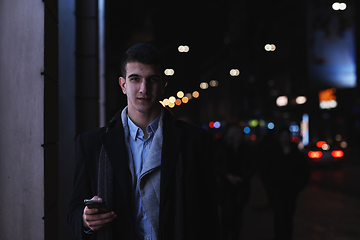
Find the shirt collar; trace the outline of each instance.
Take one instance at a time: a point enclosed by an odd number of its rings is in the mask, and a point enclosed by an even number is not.
[[[143,133],[141,129],[132,121],[128,115],[127,114],[128,124],[129,130],[131,138],[133,138],[135,141],[137,137],[143,137]],[[147,132],[149,133],[150,137],[152,137],[156,131],[158,127],[160,118],[160,113],[157,118],[151,123],[147,126]]]

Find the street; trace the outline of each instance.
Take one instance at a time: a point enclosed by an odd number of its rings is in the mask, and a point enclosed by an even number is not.
[[[309,184],[299,195],[294,222],[294,240],[356,240],[360,239],[360,191],[359,187],[360,181],[360,166],[357,164],[348,164],[336,169],[312,169],[311,180]],[[245,207],[244,216],[244,222],[242,230],[242,240],[272,240],[272,214],[270,209],[267,205],[267,200],[265,192],[260,182],[259,178],[255,176],[252,182],[252,192],[249,205]]]

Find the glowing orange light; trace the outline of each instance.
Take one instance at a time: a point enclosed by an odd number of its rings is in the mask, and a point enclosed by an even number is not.
[[[317,159],[321,158],[323,154],[322,153],[321,151],[309,151],[308,154],[309,157],[313,159]]]
[[[335,150],[333,151],[332,151],[331,155],[335,158],[339,158],[343,157],[344,154],[343,151],[339,150]]]
[[[175,102],[176,105],[181,105],[182,101],[179,99],[178,98]]]
[[[325,101],[336,100],[336,95],[335,97],[336,89],[334,88],[329,89],[323,90],[319,92],[319,102]]]
[[[183,97],[182,100],[183,103],[188,103],[189,99],[187,97]]]
[[[318,141],[316,144],[316,146],[319,148],[321,148],[328,143],[324,142],[326,141]]]
[[[198,98],[199,96],[199,92],[198,91],[194,91],[192,95],[194,98]]]

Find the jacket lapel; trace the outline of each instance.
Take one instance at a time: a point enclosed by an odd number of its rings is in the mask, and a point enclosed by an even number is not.
[[[109,131],[101,136],[102,142],[104,147],[106,151],[112,167],[115,178],[119,185],[124,197],[128,200],[129,198],[129,186],[131,186],[131,182],[129,180],[129,176],[130,172],[129,167],[127,160],[127,152],[125,142],[124,134],[124,130],[122,125],[121,118],[119,118],[111,124],[115,125],[111,128],[111,126],[109,127]]]

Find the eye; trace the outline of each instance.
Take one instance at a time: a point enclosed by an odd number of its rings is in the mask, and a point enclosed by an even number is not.
[[[130,81],[138,81],[139,79],[139,77],[132,77],[131,76]]]
[[[158,77],[153,77],[149,80],[154,83],[155,82],[159,82],[160,80],[160,78]]]

